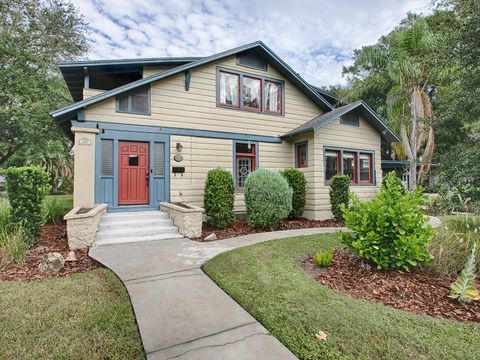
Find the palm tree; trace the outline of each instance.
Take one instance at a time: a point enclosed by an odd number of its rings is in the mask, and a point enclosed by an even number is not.
[[[435,136],[432,124],[433,115],[432,96],[435,88],[432,82],[438,73],[435,68],[435,62],[434,51],[439,45],[442,39],[429,30],[428,25],[424,18],[410,14],[399,27],[386,36],[381,38],[378,44],[364,47],[355,52],[355,62],[351,67],[344,69],[344,73],[353,75],[350,79],[351,87],[350,98],[359,98],[366,92],[376,91],[385,98],[385,112],[390,122],[400,133],[402,146],[393,146],[394,152],[401,156],[406,156],[410,162],[409,181],[409,188],[414,190],[418,182],[423,182],[430,169],[431,161],[435,146]],[[417,175],[417,165],[419,170]]]

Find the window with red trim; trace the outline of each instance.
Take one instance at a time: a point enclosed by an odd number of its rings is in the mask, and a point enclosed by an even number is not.
[[[296,152],[296,167],[299,168],[303,168],[308,166],[308,158],[307,147],[307,143],[300,143],[302,144],[297,144],[295,148]]]
[[[359,156],[359,182],[362,183],[372,183],[373,181],[373,164],[372,155],[367,153],[360,153]]]
[[[270,81],[265,81],[265,111],[273,113],[282,113],[282,87],[281,83],[274,82]]]
[[[235,167],[236,189],[243,189],[248,175],[256,169],[256,144],[246,143],[241,143],[239,142],[235,144]]]
[[[219,84],[220,88],[219,95],[219,102],[221,105],[235,107],[240,107],[240,75],[223,71],[220,71],[220,75]]]
[[[261,105],[262,93],[262,83],[261,79],[244,76],[243,79],[243,104],[245,109],[261,111],[262,107]]]
[[[351,184],[374,184],[374,174],[373,170],[374,166],[372,153],[368,153],[359,151],[343,150],[345,151],[325,149],[325,180],[328,182],[334,175],[341,174],[349,176]]]

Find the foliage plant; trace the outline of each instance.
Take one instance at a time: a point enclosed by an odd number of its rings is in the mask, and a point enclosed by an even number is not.
[[[436,231],[436,235],[432,238],[429,250],[434,259],[428,266],[434,272],[452,276],[460,273],[464,266],[464,261],[468,256],[474,243],[480,241],[480,219],[478,216],[464,215],[456,215],[442,218],[443,225]],[[477,246],[476,256],[480,256],[480,250]],[[478,263],[476,271],[480,271],[480,263]]]
[[[0,264],[0,266],[8,266],[12,264],[20,264],[24,261],[28,247],[24,239],[24,231],[20,228],[15,228],[9,230],[5,228],[0,228],[0,250],[3,255]]]
[[[350,208],[343,207],[344,211],[343,215],[345,223],[350,232],[339,232],[342,242],[356,254],[375,264],[378,269],[401,269],[409,271],[410,267],[429,262],[432,258],[428,250],[431,238],[435,233],[421,212],[421,208],[425,203],[426,197],[419,188],[414,191],[405,191],[395,178],[396,176],[393,172],[388,174],[380,192],[371,200],[367,202],[361,202],[356,195],[352,193],[352,204]]]
[[[204,191],[204,204],[207,220],[211,225],[219,229],[223,229],[229,226],[235,218],[233,210],[234,206],[234,195],[235,191],[233,178],[231,173],[225,169],[217,168],[208,171]]]
[[[278,173],[269,169],[259,169],[249,174],[246,180],[244,191],[248,222],[252,228],[271,229],[277,228],[280,221],[286,219],[292,210],[292,190],[287,181]]]
[[[0,197],[0,232],[5,232],[9,229],[10,219],[10,207],[8,201],[5,199],[1,199]]]
[[[318,251],[314,256],[314,261],[317,266],[324,267],[328,267],[332,264],[333,260],[333,249],[329,249],[331,250],[326,250]]]
[[[469,302],[480,300],[480,293],[476,285],[475,264],[475,254],[477,245],[476,241],[472,248],[466,264],[458,277],[455,282],[451,284],[451,291],[448,297],[455,299],[462,303],[471,303]]]
[[[44,219],[47,224],[58,224],[62,223],[64,216],[70,211],[72,207],[71,201],[67,201],[56,196],[45,197],[45,200],[43,201],[42,210]]]
[[[289,168],[281,171],[281,175],[286,179],[293,192],[292,199],[292,210],[289,215],[290,219],[298,218],[302,215],[305,208],[306,202],[307,181],[303,172],[297,169]]]
[[[11,223],[15,226],[20,226],[23,230],[25,240],[28,246],[34,245],[38,239],[42,227],[44,223],[44,218],[42,210],[42,204],[46,195],[50,192],[49,176],[43,169],[38,167],[28,166],[29,167],[8,168],[6,172],[6,185],[8,198],[11,206]]]
[[[346,207],[349,202],[349,192],[350,178],[345,175],[336,175],[331,178],[330,188],[329,192],[330,198],[331,210],[336,221],[342,221],[343,219],[342,213],[343,209],[342,205]]]

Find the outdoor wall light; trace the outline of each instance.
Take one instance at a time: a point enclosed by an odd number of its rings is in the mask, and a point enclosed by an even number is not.
[[[176,145],[176,150],[179,152],[181,152],[183,148],[182,144],[178,142]]]

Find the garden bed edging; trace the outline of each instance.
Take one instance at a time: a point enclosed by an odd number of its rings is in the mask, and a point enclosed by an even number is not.
[[[172,203],[160,202],[160,210],[167,212],[169,216],[173,221],[174,225],[178,228],[179,233],[188,238],[199,238],[202,234],[202,224],[204,209],[190,204],[182,204],[182,206]]]
[[[92,246],[96,239],[96,235],[98,230],[101,216],[107,212],[107,204],[100,204],[95,206],[87,212],[79,214],[78,212],[82,207],[76,207],[64,216],[64,219],[67,223],[67,231],[69,248],[72,250],[83,249],[87,249]]]

